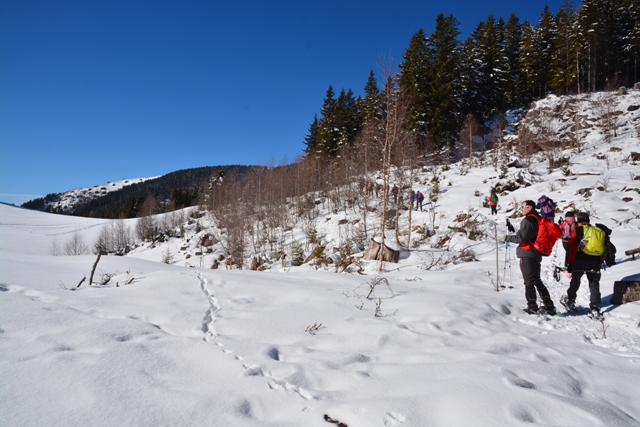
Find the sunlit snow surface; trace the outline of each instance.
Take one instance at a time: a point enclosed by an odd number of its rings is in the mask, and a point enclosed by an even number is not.
[[[292,268],[275,261],[267,272],[209,270],[212,258],[195,256],[195,227],[185,229],[189,241],[175,238],[152,248],[147,244],[124,257],[102,256],[93,282],[113,274],[107,286],[76,285],[90,272],[96,256],[49,256],[54,237],[61,245],[77,230],[90,246],[107,220],[57,216],[0,205],[0,426],[328,426],[324,414],[350,426],[640,426],[640,303],[610,306],[614,280],[640,272],[640,262],[624,255],[624,250],[640,246],[639,193],[624,191],[640,184],[632,179],[639,167],[620,160],[631,151],[640,151],[636,133],[630,131],[615,142],[624,151],[612,153],[608,165],[592,156],[608,147],[590,149],[574,159],[576,172],[583,168],[600,174],[568,176],[565,185],[550,185],[563,175],[558,171],[547,175],[545,161],[531,167],[541,181],[501,199],[499,217],[489,217],[487,208],[478,207],[497,175],[492,166],[470,169],[463,176],[456,165],[441,176],[443,191],[436,206],[441,231],[454,222],[457,214],[470,211],[479,218],[488,237],[474,242],[457,235],[449,246],[452,252],[471,245],[479,261],[445,266],[443,270],[425,271],[436,251],[426,244],[402,254],[400,264],[385,264],[382,275],[390,284],[376,287],[374,300],[365,299],[378,262],[364,262],[365,275],[340,273],[307,265]],[[604,324],[587,318],[588,287],[584,279],[578,295],[579,315],[548,319],[523,314],[524,291],[514,249],[498,248],[499,274],[505,277],[503,289],[495,293],[496,255],[491,220],[496,220],[499,237],[506,233],[506,210],[521,200],[538,198],[542,193],[554,198],[562,209],[573,201],[578,208],[593,208],[601,221],[614,230],[612,238],[618,249],[618,264],[602,273]],[[551,257],[543,259],[543,277],[556,303],[568,288],[568,279],[552,280],[553,265],[565,257],[559,243]],[[338,244],[340,232],[338,222],[345,215],[323,212],[318,228],[328,245]],[[575,194],[578,189],[594,186],[608,176],[609,191],[595,191],[589,200]],[[427,212],[413,212],[413,225],[427,224]],[[160,263],[166,248],[173,250],[174,265]],[[431,174],[424,172],[424,189]],[[381,316],[373,316],[379,303]]]

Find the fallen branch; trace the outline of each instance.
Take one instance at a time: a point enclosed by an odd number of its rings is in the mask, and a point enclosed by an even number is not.
[[[96,260],[94,264],[90,275],[89,284],[90,286],[93,282],[93,278],[96,268],[101,256],[102,252],[103,251],[98,251],[98,255]]]
[[[319,331],[320,328],[321,330],[322,324],[322,323],[319,324],[315,323],[314,324],[307,327],[305,331],[313,335],[315,335],[315,332]]]
[[[347,425],[332,418],[326,414],[324,416],[325,421],[326,421],[329,423],[335,424],[339,427],[348,427]]]
[[[382,277],[376,277],[371,280],[371,283],[369,283],[370,289],[368,295],[364,298],[368,299],[372,299],[375,298],[374,290],[376,286],[383,283],[387,285],[388,288],[392,295],[392,299],[395,295],[386,278]]]

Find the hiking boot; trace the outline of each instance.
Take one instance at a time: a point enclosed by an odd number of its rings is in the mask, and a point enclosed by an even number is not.
[[[595,320],[600,320],[604,319],[604,318],[600,311],[599,307],[592,306],[589,311],[588,316],[589,317]]]
[[[553,306],[549,307],[545,307],[545,312],[546,310],[547,314],[552,315],[552,316],[557,314],[556,308]]]
[[[561,297],[560,302],[568,311],[576,311],[575,300],[572,300],[567,296],[565,295]]]
[[[539,309],[537,307],[533,308],[531,307],[527,307],[523,309],[524,312],[531,315],[539,315],[540,313]]]

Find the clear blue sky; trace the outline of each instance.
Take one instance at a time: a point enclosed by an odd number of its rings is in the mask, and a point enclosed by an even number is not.
[[[266,164],[294,158],[301,153],[307,128],[320,107],[329,84],[337,91],[350,88],[360,96],[371,68],[381,82],[382,64],[400,62],[412,35],[421,27],[430,35],[438,13],[453,14],[461,23],[462,39],[490,14],[507,19],[511,13],[536,24],[546,3],[555,14],[565,0],[540,1],[486,0],[453,0],[437,2],[427,0],[369,1],[330,0],[316,1],[175,0],[0,0],[0,201],[19,204],[32,198],[115,180],[162,175],[179,169],[226,164]]]

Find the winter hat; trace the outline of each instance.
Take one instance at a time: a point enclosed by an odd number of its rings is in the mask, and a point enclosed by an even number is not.
[[[565,218],[571,217],[574,217],[575,215],[573,211],[568,211],[567,213],[566,211]]]
[[[576,215],[576,222],[579,223],[589,223],[590,221],[590,219],[588,214],[584,212],[581,212]]]

